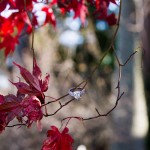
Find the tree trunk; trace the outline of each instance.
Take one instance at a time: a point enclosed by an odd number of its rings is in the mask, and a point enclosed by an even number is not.
[[[121,91],[124,91],[125,93],[119,102],[119,103],[118,107],[114,111],[112,115],[113,119],[113,126],[114,136],[111,147],[111,150],[135,150],[139,149],[136,147],[135,149],[135,146],[133,142],[133,138],[131,134],[133,115],[133,87],[134,83],[133,76],[133,59],[131,59],[122,69],[121,87]],[[122,63],[126,62],[127,58],[133,53],[134,45],[134,37],[135,37],[134,33],[130,30],[130,26],[135,20],[134,21],[135,9],[135,5],[133,1],[134,0],[123,0],[122,6],[122,10],[120,26],[118,34],[117,48],[118,52],[118,56]],[[118,78],[117,80],[118,74],[118,70],[116,70],[115,73],[113,81],[115,85],[114,86],[116,85]]]
[[[144,6],[143,4],[144,10],[143,8],[144,12],[144,21],[142,33],[142,39],[143,55],[143,70],[144,84],[146,100],[147,106],[148,121],[150,124],[150,110],[149,112],[150,106],[150,0],[145,0],[143,1]],[[149,125],[148,130],[146,141],[147,150],[150,149],[150,127]]]

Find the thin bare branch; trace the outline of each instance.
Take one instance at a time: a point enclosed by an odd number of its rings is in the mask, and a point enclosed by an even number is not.
[[[26,0],[24,0],[24,8],[30,22],[32,27],[32,31],[31,42],[31,47],[33,58],[33,68],[34,66],[35,53],[34,48],[34,34],[35,30],[32,20],[30,16],[30,14],[27,10],[26,5]]]
[[[8,125],[5,127],[9,127],[22,126],[26,126],[26,124],[15,124],[13,125]]]
[[[46,116],[46,114],[44,115],[45,117],[52,116],[54,115],[58,112],[64,107],[70,103],[74,100],[74,98],[70,100],[64,104],[59,103],[60,105],[60,106],[55,112],[51,114],[47,114]]]
[[[101,117],[106,117],[107,116],[117,107],[118,103],[118,102],[121,98],[123,96],[124,92],[122,93],[121,94],[117,99],[115,104],[113,108],[110,109],[107,113],[101,114],[98,113],[98,111],[96,111],[98,114],[97,116],[90,117],[88,118],[84,118],[81,120],[85,121],[98,118]]]
[[[48,102],[42,105],[42,106],[46,106],[47,105],[58,101],[68,96],[70,94],[65,94],[67,95],[64,95],[58,98],[57,99],[53,98],[54,99],[56,100],[50,101]],[[48,97],[47,95],[46,97]],[[51,98],[53,97],[49,97]]]

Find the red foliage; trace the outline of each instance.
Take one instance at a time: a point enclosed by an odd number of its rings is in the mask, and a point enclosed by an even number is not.
[[[20,113],[21,109],[21,104],[18,98],[13,95],[8,95],[6,96],[0,95],[0,134],[3,131],[10,121],[11,121]]]
[[[17,87],[18,91],[17,96],[16,96],[12,94],[6,95],[7,96],[0,95],[0,133],[2,132],[9,123],[11,121],[16,117],[17,118],[19,122],[23,123],[29,127],[30,127],[33,122],[37,122],[40,125],[39,121],[42,119],[43,115],[42,109],[42,105],[41,104],[45,102],[45,97],[44,92],[46,92],[48,88],[49,79],[49,75],[46,75],[46,76],[43,81],[41,78],[42,74],[41,70],[37,64],[35,58],[34,61],[33,72],[31,73],[26,69],[22,67],[18,64],[14,63],[20,70],[20,73],[24,79],[27,83],[21,82],[20,81],[15,83],[11,82],[11,83]],[[41,127],[39,126],[38,126],[39,128]]]
[[[96,0],[96,5],[95,3],[96,9],[94,13],[97,19],[101,20],[105,20],[109,25],[115,25],[117,23],[117,19],[115,17],[114,13],[110,14],[108,14],[108,8],[111,1],[112,3],[116,4],[115,0]],[[88,0],[90,1],[92,0]]]
[[[27,8],[27,11],[31,11],[33,8],[33,0],[16,0],[13,2],[13,6],[15,9],[19,9],[19,12],[25,11]]]
[[[7,96],[0,95],[0,133],[2,132],[9,123],[11,121],[16,117],[20,123],[25,123],[29,128],[34,121],[36,122],[41,120],[43,116],[43,114],[40,100],[35,96],[26,97],[22,96],[22,98],[18,96],[17,98],[15,95],[9,94],[11,95],[5,95]],[[26,121],[25,119],[26,117]]]
[[[20,81],[15,83],[11,82],[13,84],[17,87],[18,91],[22,94],[25,94],[35,96],[39,99],[42,104],[45,102],[45,98],[44,91],[45,93],[48,89],[49,77],[50,77],[48,73],[44,79],[43,81],[41,77],[42,75],[41,71],[37,64],[35,58],[34,61],[34,65],[32,74],[26,69],[20,66],[19,64],[15,63],[14,64],[20,69],[20,73],[22,77],[23,77],[26,82],[27,83],[21,82]]]
[[[54,28],[55,26],[56,28],[56,23],[55,16],[51,7],[49,6],[51,5],[43,5],[43,7],[39,10],[45,12],[46,16],[46,17],[43,24],[44,25],[48,23],[52,24]],[[39,27],[40,26],[37,19],[38,19],[38,15],[37,14],[36,15],[37,11],[33,11],[35,12],[32,12],[33,18],[32,23],[34,26],[35,27]]]
[[[44,141],[43,145],[42,150],[70,150],[74,149],[72,147],[73,141],[72,137],[68,134],[69,129],[66,126],[61,133],[56,126],[51,126],[51,130],[48,130],[47,135],[48,138]]]
[[[84,0],[54,0],[50,3],[53,5],[53,4],[57,4],[59,8],[60,8],[62,13],[65,14],[65,13],[70,11],[73,10],[74,14],[74,18],[80,17],[78,18],[80,18],[82,23],[84,24],[86,16],[88,12],[88,9],[86,5],[85,4]]]
[[[28,19],[27,15],[25,13],[21,13],[17,12],[13,14],[8,18],[5,18],[0,16],[0,36],[1,38],[0,49],[5,49],[5,56],[6,56],[10,53],[14,51],[15,49],[16,44],[20,43],[19,42],[19,38],[24,27],[25,23],[25,22],[29,22]],[[28,24],[28,28],[31,28],[31,24]]]
[[[19,12],[14,12],[7,18],[1,16],[3,15],[0,15],[0,38],[1,36],[0,43],[0,49],[4,49],[5,51],[5,56],[14,51],[16,45],[19,43],[18,40],[21,35],[22,32],[25,28],[26,26],[26,31],[28,34],[31,33],[32,27],[38,27],[39,25],[37,19],[38,15],[37,17],[32,11],[33,11],[33,2],[36,2],[36,0],[15,0],[17,1],[9,0],[1,0],[0,3],[0,11],[1,13],[4,9],[5,10],[7,3],[10,6],[8,10],[16,10]],[[44,23],[44,24],[49,23],[53,24],[55,27],[55,23],[56,24],[54,15],[52,9],[46,5],[43,5],[43,10],[46,14],[46,19]],[[29,17],[27,13],[30,13],[33,17],[33,21],[30,17],[30,19],[29,21]],[[30,21],[31,20],[31,23]]]
[[[26,123],[28,127],[33,123],[34,120],[36,122],[41,120],[43,116],[43,113],[41,107],[41,103],[39,99],[35,96],[30,96],[32,97],[28,97],[24,98],[22,102],[21,101],[22,113],[22,117],[26,116],[27,118],[27,119]]]
[[[5,18],[0,15],[0,38],[1,36],[0,43],[0,49],[4,49],[5,51],[5,56],[14,51],[15,47],[18,43],[18,39],[21,35],[22,32],[26,25],[26,31],[28,34],[31,33],[32,27],[36,27],[35,28],[39,27],[38,18],[37,14],[36,16],[36,12],[37,11],[33,12],[34,3],[38,3],[38,1],[36,0],[1,0],[0,3],[0,12],[1,12],[6,9],[5,8],[8,3],[10,7],[9,10],[16,10],[19,12],[15,12],[7,18]],[[55,28],[56,22],[54,12],[53,14],[52,6],[56,4],[59,9],[60,9],[62,14],[66,14],[68,12],[73,11],[74,13],[74,18],[80,17],[81,21],[83,25],[88,14],[88,5],[89,5],[94,8],[95,12],[94,11],[94,16],[98,19],[107,21],[109,25],[113,25],[116,24],[116,19],[114,14],[108,14],[108,9],[110,2],[116,4],[116,0],[52,0],[49,5],[47,0],[46,3],[42,5],[41,11],[45,12],[46,16],[46,18],[43,24],[44,25],[48,23],[52,24]],[[30,17],[30,22],[27,14],[29,14],[29,12],[32,17]],[[15,28],[17,32],[14,30]]]
[[[107,21],[109,25],[113,25],[116,24],[117,20],[115,17],[115,14],[113,13],[111,14],[106,17],[106,21]]]
[[[20,66],[19,64],[15,63],[14,64],[20,69],[20,73],[26,82],[27,83],[22,82],[18,82],[14,83],[10,81],[11,83],[17,87],[18,91],[16,96],[12,94],[6,95],[7,96],[0,95],[0,133],[2,132],[9,123],[11,121],[15,118],[17,118],[19,122],[30,127],[33,122],[37,122],[37,125],[40,130],[41,128],[40,121],[43,117],[42,107],[42,103],[45,103],[45,97],[44,92],[48,91],[49,75],[47,74],[43,81],[42,78],[42,74],[41,70],[37,64],[35,58],[34,61],[33,72],[31,73],[26,69]]]
[[[15,96],[16,95],[9,94],[11,95],[5,95],[7,96],[0,95],[0,133],[2,133],[2,132],[9,123],[11,121],[15,118],[17,118],[19,122],[28,126],[29,128],[33,122],[37,122],[39,125],[39,121],[42,119],[43,115],[41,103],[39,99],[35,96],[25,97],[20,98]]]
[[[56,26],[56,22],[55,17],[51,8],[49,7],[43,7],[42,10],[43,11],[46,13],[46,17],[45,22],[44,24],[49,23],[53,25],[55,27]]]
[[[5,50],[5,56],[7,56],[7,55],[15,50],[15,45],[18,44],[18,36],[14,37],[8,34],[6,35],[1,34],[0,36],[2,36],[1,42],[0,45],[0,49],[4,48]]]
[[[4,130],[7,124],[6,117],[7,115],[2,111],[0,111],[0,133]],[[2,95],[0,95],[0,108],[1,106],[4,102],[4,96]],[[2,106],[2,108],[3,108],[3,107]]]

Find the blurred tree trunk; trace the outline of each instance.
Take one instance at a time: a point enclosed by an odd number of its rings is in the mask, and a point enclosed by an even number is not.
[[[125,93],[123,97],[121,99],[118,106],[114,111],[112,115],[113,119],[113,128],[115,139],[114,137],[112,142],[111,149],[112,150],[138,150],[138,146],[136,148],[133,142],[133,138],[131,133],[133,117],[133,105],[134,107],[133,100],[133,84],[134,86],[133,79],[133,59],[131,59],[122,70],[121,88]],[[117,48],[118,52],[118,56],[122,63],[124,63],[127,59],[133,52],[134,46],[134,40],[135,36],[130,27],[135,21],[135,5],[133,0],[122,0],[122,10],[120,26],[118,34]],[[117,84],[118,70],[116,69],[114,76],[113,82],[114,86]]]
[[[150,124],[150,113],[149,108],[150,110],[150,0],[144,0],[143,2],[144,18],[142,34],[142,38],[143,54],[143,70],[144,84],[146,100],[147,106],[148,121]],[[150,148],[150,127],[149,125],[148,130],[146,141],[147,150],[149,150]]]

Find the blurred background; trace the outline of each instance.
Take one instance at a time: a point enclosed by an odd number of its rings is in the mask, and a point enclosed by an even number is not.
[[[35,31],[35,38],[34,45],[37,61],[44,75],[49,72],[50,76],[49,90],[46,95],[56,98],[67,94],[69,89],[75,86],[88,77],[88,83],[85,89],[85,93],[79,101],[75,101],[63,108],[54,116],[42,119],[43,129],[42,133],[38,131],[35,124],[29,129],[22,127],[7,128],[0,136],[0,150],[39,150],[46,136],[46,132],[52,124],[60,127],[60,120],[69,116],[91,117],[97,115],[94,108],[97,108],[101,114],[108,112],[115,104],[117,95],[116,87],[118,82],[118,65],[112,51],[105,58],[94,74],[91,72],[109,46],[116,28],[115,26],[111,27],[104,21],[96,21],[90,13],[83,28],[79,19],[73,19],[71,13],[64,17],[57,13],[57,26],[55,30],[50,24]],[[150,115],[149,111],[150,103],[150,80],[149,76],[150,64],[149,58],[150,58],[149,44],[150,36],[150,0],[123,0],[119,32],[115,41],[115,47],[118,58],[123,64],[127,60],[132,53],[136,50],[137,52],[134,56],[122,69],[121,88],[121,92],[125,92],[116,109],[106,117],[101,117],[97,119],[83,122],[73,119],[69,122],[68,126],[71,134],[75,140],[73,147],[78,150],[150,150],[150,144],[149,139],[150,133],[149,127]],[[31,37],[25,35],[20,40],[20,45],[17,46],[14,54],[5,59],[2,51],[0,51],[0,93],[4,95],[10,93],[16,93],[16,89],[12,86],[8,80],[18,81],[19,70],[11,64],[13,60],[32,71],[32,52],[30,49]],[[59,108],[59,104],[48,105],[48,112],[53,113]],[[118,14],[118,8],[111,3],[110,10]],[[61,101],[65,102],[70,99],[68,97]],[[47,98],[46,101],[51,100]]]

